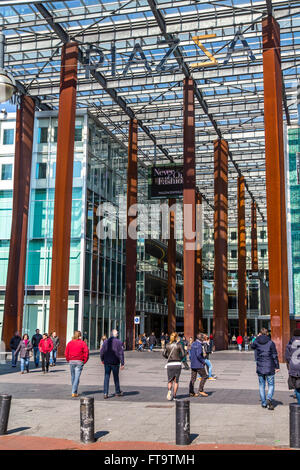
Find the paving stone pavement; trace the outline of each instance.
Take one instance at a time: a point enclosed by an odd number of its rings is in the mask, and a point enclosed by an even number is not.
[[[276,407],[274,411],[262,409],[259,400],[258,385],[253,352],[244,352],[227,351],[214,353],[211,358],[213,365],[213,371],[219,378],[215,381],[208,381],[205,388],[210,397],[204,398],[190,398],[191,432],[194,444],[206,443],[267,445],[285,447],[289,444],[289,414],[288,404],[294,401],[287,387],[287,371],[284,363],[277,375],[274,399]],[[92,354],[82,373],[79,392],[84,395],[95,396],[95,427],[96,437],[102,441],[151,441],[171,444],[175,442],[175,403],[166,401],[166,377],[165,362],[160,351],[148,352],[129,352],[125,353],[126,367],[120,374],[124,397],[114,397],[113,381],[110,388],[111,396],[109,400],[103,400],[103,387],[104,371],[97,354]],[[41,369],[30,369],[30,373],[21,375],[19,369],[12,369],[9,363],[0,366],[0,393],[9,393],[13,396],[9,424],[9,434],[71,439],[79,442],[79,399],[71,399],[70,375],[68,365],[65,360],[59,359],[56,367],[50,369],[48,374],[42,374]],[[190,372],[183,370],[181,374],[178,399],[187,399]]]

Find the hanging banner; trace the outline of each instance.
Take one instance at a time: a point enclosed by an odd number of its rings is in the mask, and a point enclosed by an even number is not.
[[[156,165],[152,167],[148,170],[148,199],[160,199],[179,198],[183,196],[183,165]]]

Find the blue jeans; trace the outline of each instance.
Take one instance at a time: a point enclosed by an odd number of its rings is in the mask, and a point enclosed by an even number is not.
[[[249,345],[247,344],[245,344],[245,351],[248,351],[249,347]]]
[[[39,347],[35,347],[33,348],[34,352],[34,362],[37,367],[39,364],[40,358],[40,354]]]
[[[84,363],[78,364],[80,363],[76,364],[70,364],[71,377],[72,389],[72,394],[75,393],[77,393],[78,389],[79,383],[80,378]]]
[[[212,377],[212,365],[210,360],[209,359],[205,359],[205,364],[207,365],[208,369],[208,376],[209,378]]]
[[[12,367],[16,367],[18,359],[19,352],[17,353],[16,354],[16,350],[12,349]]]
[[[266,400],[272,400],[274,394],[275,386],[275,375],[258,375],[259,385],[259,391],[261,400],[261,404],[265,407],[267,403]],[[266,380],[268,384],[268,392],[267,397],[266,399],[265,390]]]
[[[152,351],[154,347],[154,344],[151,344],[150,347],[151,352]]]
[[[51,364],[56,364],[57,350],[52,350],[50,353],[50,364],[53,365]]]
[[[300,405],[300,389],[295,389],[295,392],[297,399],[298,404]]]
[[[26,367],[26,370],[29,370],[29,357],[25,357],[27,358],[20,358],[21,364],[21,372],[25,372],[24,371]]]
[[[242,351],[242,345],[240,344],[238,344],[238,347],[239,351]]]
[[[109,383],[111,371],[112,371],[114,380],[116,394],[119,394],[120,392],[119,374],[119,370],[120,366],[118,365],[113,365],[105,364],[105,369],[104,388],[104,394],[108,396],[109,390]]]

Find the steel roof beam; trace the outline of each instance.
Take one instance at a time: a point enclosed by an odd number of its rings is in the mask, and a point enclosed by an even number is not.
[[[133,110],[129,107],[124,99],[120,98],[114,89],[107,89],[107,82],[104,76],[100,72],[91,70],[90,73],[94,78],[102,87],[109,95],[113,100],[123,111],[130,119],[135,117]],[[37,3],[35,6],[39,12],[48,23],[55,32],[60,39],[64,43],[68,42],[69,36],[59,24],[54,22],[52,15],[48,11],[41,3]],[[157,145],[156,138],[143,123],[141,120],[138,120],[138,125],[153,142],[162,153],[171,161],[174,159],[169,155],[168,151],[161,146],[162,145]],[[83,66],[86,66],[83,55],[82,50],[78,47],[78,58],[80,62]]]

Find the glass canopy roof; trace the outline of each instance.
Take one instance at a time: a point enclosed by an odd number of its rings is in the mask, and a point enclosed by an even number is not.
[[[300,1],[290,0],[216,0],[212,1],[194,0],[80,0],[39,2],[35,0],[5,0],[0,3],[0,26],[6,38],[5,68],[14,75],[20,88],[26,89],[29,94],[40,98],[42,108],[57,109],[59,100],[60,56],[62,44],[70,40],[78,41],[80,50],[77,107],[87,107],[122,141],[127,145],[128,118],[135,117],[139,120],[139,162],[147,166],[155,162],[183,162],[183,78],[190,76],[195,80],[196,156],[197,187],[213,207],[213,141],[219,137],[226,139],[230,148],[229,181],[229,220],[237,220],[237,175],[245,175],[247,187],[246,214],[249,223],[251,211],[251,198],[256,201],[259,209],[258,223],[266,219],[264,118],[262,56],[262,17],[271,12],[280,25],[282,70],[284,80],[283,105],[285,125],[297,124],[297,83],[300,70]]]

